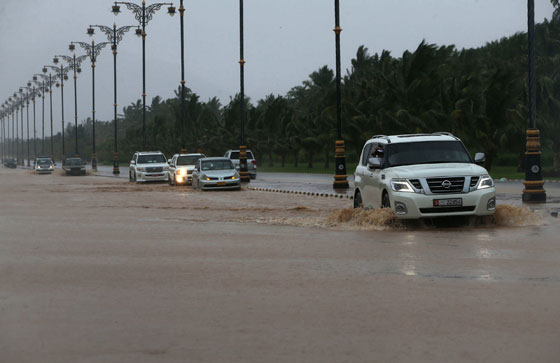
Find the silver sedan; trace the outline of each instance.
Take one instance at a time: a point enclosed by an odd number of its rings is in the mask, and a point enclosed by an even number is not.
[[[198,160],[192,175],[192,185],[193,189],[199,188],[203,190],[218,189],[241,189],[239,174],[231,160],[223,157],[217,157],[215,158],[203,158]]]

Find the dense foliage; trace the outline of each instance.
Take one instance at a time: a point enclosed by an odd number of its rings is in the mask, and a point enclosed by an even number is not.
[[[528,122],[527,99],[527,34],[519,33],[479,48],[458,50],[453,46],[437,46],[424,41],[413,51],[406,51],[398,58],[386,51],[373,55],[363,46],[359,48],[343,81],[343,136],[347,146],[347,156],[351,162],[356,159],[365,140],[376,134],[390,134],[447,131],[459,136],[471,151],[484,151],[487,156],[487,167],[491,168],[499,155],[514,155],[515,162],[522,163],[525,146],[525,131]],[[310,168],[317,159],[327,166],[334,158],[334,144],[336,133],[335,87],[334,71],[325,66],[315,71],[300,85],[293,88],[285,95],[270,95],[254,104],[247,98],[246,143],[264,163],[306,163]],[[537,127],[541,129],[543,149],[554,156],[553,165],[555,172],[560,169],[560,14],[557,10],[553,19],[537,25],[536,33],[537,51]],[[222,155],[228,148],[238,148],[240,136],[239,97],[233,97],[227,105],[222,105],[216,97],[205,102],[189,89],[186,96],[187,110],[187,151],[202,151],[209,155]],[[180,150],[180,91],[176,90],[176,97],[165,100],[155,96],[148,110],[147,133],[148,149],[158,149],[169,155]],[[138,101],[124,108],[123,116],[119,121],[119,150],[123,162],[142,145],[142,103]],[[98,159],[110,163],[113,153],[113,126],[111,121],[96,123]],[[91,120],[78,128],[82,155],[91,155]],[[67,148],[73,151],[74,126],[69,124],[66,130]],[[558,0],[551,0],[558,9]]]

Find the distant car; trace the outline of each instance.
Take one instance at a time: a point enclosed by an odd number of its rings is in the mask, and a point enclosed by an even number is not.
[[[218,158],[203,158],[198,160],[192,175],[192,183],[193,189],[199,188],[203,190],[218,189],[241,189],[239,174],[233,163],[230,159],[217,157]]]
[[[192,154],[176,154],[168,161],[169,165],[169,169],[168,180],[170,185],[177,185],[192,184],[192,174],[198,160],[205,157],[205,155],[198,153]]]
[[[67,159],[63,161],[62,168],[65,171],[66,175],[86,175],[86,170],[84,161],[80,158],[67,158]]]
[[[248,171],[251,179],[256,179],[257,171],[257,163],[254,155],[251,150],[246,150],[247,157],[247,161]],[[240,150],[227,150],[223,157],[230,159],[234,164],[237,169],[239,169],[239,156]]]
[[[129,181],[139,182],[156,181],[168,181],[169,166],[164,154],[159,151],[152,151],[150,152],[135,152],[130,163],[129,172]]]
[[[50,158],[51,157],[37,157],[34,163],[34,171],[39,174],[49,174],[53,172],[55,168],[53,167],[55,166],[53,162]]]
[[[4,166],[8,168],[17,168],[17,161],[13,158],[6,158],[4,162]]]

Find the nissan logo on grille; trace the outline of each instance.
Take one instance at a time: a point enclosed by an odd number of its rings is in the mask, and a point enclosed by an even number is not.
[[[444,189],[447,189],[451,188],[452,184],[449,180],[444,180],[441,184]]]

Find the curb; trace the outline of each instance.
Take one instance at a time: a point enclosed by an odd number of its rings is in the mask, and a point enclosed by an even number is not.
[[[305,195],[309,196],[320,197],[348,199],[353,200],[353,196],[351,195],[336,194],[330,193],[311,192],[303,191],[286,190],[278,189],[266,188],[250,187],[250,186],[246,189],[254,191],[271,192],[289,194]]]

